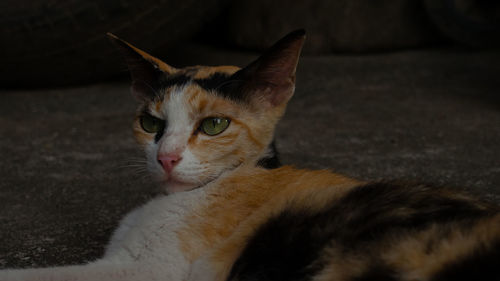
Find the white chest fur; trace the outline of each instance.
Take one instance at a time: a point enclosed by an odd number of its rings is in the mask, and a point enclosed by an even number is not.
[[[143,266],[145,271],[153,275],[160,276],[166,280],[184,280],[188,273],[190,266],[189,262],[180,248],[178,233],[180,229],[186,226],[186,217],[199,207],[207,193],[205,187],[188,192],[181,192],[166,196],[160,196],[128,214],[122,221],[112,238],[104,257],[99,262],[118,264],[123,263],[134,263]]]

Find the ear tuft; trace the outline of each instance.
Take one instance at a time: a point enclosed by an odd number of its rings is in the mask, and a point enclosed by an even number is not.
[[[243,98],[252,100],[263,101],[273,107],[284,104],[290,99],[294,92],[295,84],[296,69],[301,50],[305,40],[305,31],[302,29],[291,32],[281,39],[266,51],[263,55],[243,69],[235,73],[231,79],[242,81],[242,85],[239,90]]]
[[[146,100],[150,100],[156,97],[156,91],[158,87],[161,76],[175,73],[177,70],[153,56],[135,47],[129,43],[119,38],[111,33],[107,33],[108,38],[110,39],[121,52],[128,66],[132,79],[132,92],[136,98],[142,101]]]

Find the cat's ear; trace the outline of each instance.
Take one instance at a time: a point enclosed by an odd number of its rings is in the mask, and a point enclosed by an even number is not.
[[[110,33],[107,33],[108,38],[114,43],[121,52],[124,57],[129,69],[132,79],[131,91],[136,98],[142,101],[155,99],[161,76],[174,74],[177,70],[173,67],[137,48],[125,41]]]
[[[290,33],[281,39],[270,48],[260,57],[246,67],[235,73],[231,78],[242,83],[239,88],[240,94],[245,99],[269,106],[274,107],[281,105],[286,104],[294,93],[296,69],[299,57],[305,38],[305,30],[297,30]]]

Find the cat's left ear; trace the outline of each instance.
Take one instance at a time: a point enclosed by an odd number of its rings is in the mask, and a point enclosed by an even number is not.
[[[178,70],[159,59],[137,48],[125,41],[110,33],[107,34],[110,40],[118,47],[125,59],[129,69],[132,79],[131,91],[136,98],[142,101],[151,100],[155,98],[159,87],[159,83],[163,75],[172,75]]]
[[[248,101],[254,101],[261,105],[273,107],[279,106],[287,103],[294,93],[295,85],[296,69],[301,50],[305,39],[305,30],[297,30],[290,33],[277,42],[260,57],[249,65],[232,75],[231,80],[242,81],[238,90],[240,97]]]

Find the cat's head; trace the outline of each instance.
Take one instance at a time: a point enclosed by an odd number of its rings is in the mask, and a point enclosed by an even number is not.
[[[109,33],[108,35],[124,55],[132,77],[131,91],[140,104],[133,126],[135,136],[146,152],[148,168],[156,178],[162,182],[168,192],[184,191],[200,187],[216,179],[223,174],[241,165],[256,165],[260,159],[265,158],[271,144],[276,123],[283,114],[287,103],[293,94],[295,86],[295,75],[298,59],[305,37],[304,31],[300,30],[288,34],[247,67],[241,69],[234,66],[195,66],[177,69],[171,66]]]

